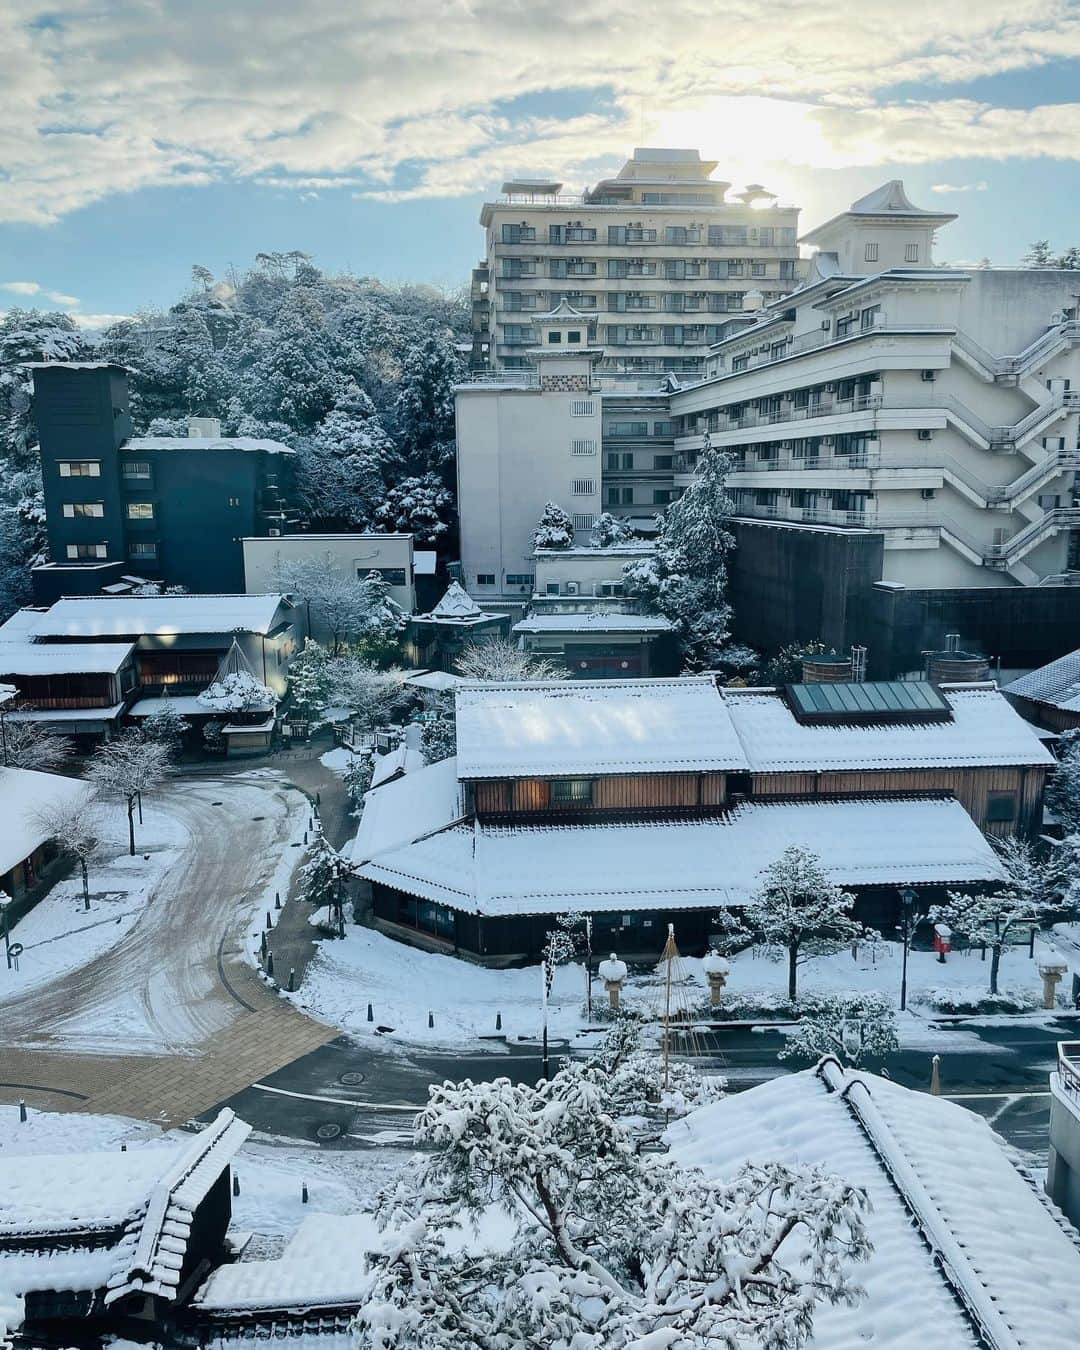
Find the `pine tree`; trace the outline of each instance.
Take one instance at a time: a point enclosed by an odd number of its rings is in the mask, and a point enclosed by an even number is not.
[[[337,888],[341,865],[341,857],[329,843],[320,824],[316,829],[311,848],[311,856],[298,873],[298,898],[317,909],[332,903],[337,899]]]
[[[574,530],[571,516],[561,507],[550,501],[546,503],[537,526],[533,533],[532,540],[534,548],[542,548],[560,550],[571,548],[574,543]]]
[[[325,705],[328,683],[329,656],[324,648],[309,638],[290,665],[288,674],[290,702],[297,713],[306,718],[313,718],[321,712]]]
[[[634,531],[624,519],[616,517],[608,512],[603,512],[596,520],[590,538],[591,546],[599,549],[612,547],[635,539]]]
[[[413,533],[416,543],[432,544],[448,531],[453,512],[453,496],[435,473],[428,473],[420,477],[409,477],[393,485],[386,490],[374,513],[374,522],[377,528],[391,532]]]
[[[171,754],[175,755],[191,728],[190,722],[173,708],[166,697],[160,706],[142,720],[139,729],[144,740],[158,742],[167,746]]]
[[[784,1047],[779,1054],[780,1060],[793,1059],[813,1062],[825,1055],[831,1055],[844,1064],[857,1068],[865,1058],[883,1058],[899,1050],[895,1012],[889,1000],[882,995],[873,993],[850,996],[831,994],[818,998],[813,1008],[803,1012],[794,1031],[787,1035]]]
[[[462,360],[446,336],[430,332],[408,352],[403,363],[395,410],[411,466],[421,473],[440,469],[453,457],[455,429],[454,387],[461,379],[464,372]]]

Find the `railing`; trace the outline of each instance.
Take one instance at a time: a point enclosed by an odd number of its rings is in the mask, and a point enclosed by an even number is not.
[[[1064,1041],[1057,1044],[1057,1057],[1059,1082],[1064,1092],[1080,1106],[1080,1041]]]
[[[780,456],[754,460],[735,460],[732,465],[731,473],[741,473],[798,471],[843,471],[851,469],[865,469],[881,467],[878,456],[871,456],[865,453],[854,453],[849,455]]]
[[[539,388],[539,374],[534,371],[492,371],[488,372],[477,372],[463,378],[456,387],[482,387],[480,386],[515,388]]]
[[[987,562],[1007,562],[1028,545],[1034,545],[1044,534],[1064,528],[1080,527],[1080,508],[1060,508],[1046,512],[1040,519],[1031,523],[1009,539],[1001,543],[988,546],[984,551]]]
[[[1053,326],[1018,354],[1010,356],[997,356],[963,333],[957,332],[955,336],[956,345],[978,361],[994,375],[1018,375],[1035,363],[1060,341],[1080,341],[1080,321],[1070,320]]]
[[[767,349],[750,356],[745,364],[736,369],[732,366],[720,373],[731,377],[796,355],[815,351],[858,338],[886,332],[912,331],[921,334],[955,335],[955,327],[891,322],[883,315],[878,315],[874,322],[867,324],[857,323],[842,332],[823,329],[793,337],[785,338],[778,333],[771,340],[763,334],[760,341]],[[749,333],[739,333],[740,338],[748,337]],[[732,360],[741,359],[737,353]]]

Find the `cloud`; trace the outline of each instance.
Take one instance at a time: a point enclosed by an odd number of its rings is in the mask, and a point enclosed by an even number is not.
[[[925,162],[962,156],[1080,158],[1080,104],[1008,109],[948,96],[949,86],[980,76],[1037,69],[1048,62],[1080,57],[1080,7],[1065,0],[866,0],[856,7],[838,0],[773,0],[765,23],[759,0],[668,0],[661,35],[654,0],[575,0],[575,5],[506,5],[503,0],[369,0],[359,9],[336,0],[156,0],[151,6],[135,0],[26,0],[0,8],[0,79],[5,109],[0,128],[0,220],[46,224],[107,198],[155,186],[197,186],[239,180],[299,191],[345,190],[386,200],[486,193],[510,172],[551,173],[574,187],[618,164],[644,124],[649,138],[671,128],[728,164],[795,163],[823,167]],[[889,92],[904,82],[930,91],[922,102],[899,101]],[[597,110],[588,116],[564,116],[564,104],[580,109],[583,98]]]
[[[39,283],[30,281],[0,282],[0,290],[27,297],[40,297],[53,303],[66,307],[76,307],[80,304],[79,298],[42,287]]]
[[[987,182],[981,180],[974,183],[957,184],[941,183],[931,185],[930,191],[940,194],[975,192],[987,191],[989,186]]]
[[[31,296],[35,295],[42,289],[37,282],[17,281],[12,282],[0,283],[0,290],[4,290],[18,295]]]

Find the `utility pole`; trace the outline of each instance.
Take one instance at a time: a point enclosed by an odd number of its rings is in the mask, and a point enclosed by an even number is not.
[[[912,924],[913,908],[917,898],[916,893],[910,888],[904,888],[900,893],[903,920],[900,929],[902,936],[902,973],[900,1003],[900,1011],[906,1011],[907,1003],[907,974],[909,947],[913,929]]]
[[[9,928],[8,910],[13,900],[4,892],[0,890],[0,923],[2,923],[7,968],[11,970],[12,966],[11,948]]]

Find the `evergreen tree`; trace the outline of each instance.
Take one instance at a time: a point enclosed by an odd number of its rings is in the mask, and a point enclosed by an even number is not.
[[[395,410],[403,441],[411,465],[418,472],[437,471],[453,458],[455,430],[454,388],[464,374],[463,362],[446,335],[431,331],[408,352],[403,362]]]
[[[596,520],[590,538],[591,546],[599,549],[612,547],[633,540],[635,536],[634,531],[624,519],[616,517],[608,512],[603,512]]]
[[[896,1015],[890,1001],[883,995],[871,993],[849,996],[832,994],[819,998],[812,1009],[803,1012],[796,1027],[788,1036],[778,1058],[815,1062],[825,1055],[831,1055],[844,1064],[857,1068],[865,1058],[883,1058],[899,1050]]]
[[[158,742],[167,746],[171,754],[176,754],[191,728],[190,722],[173,708],[166,697],[158,708],[149,715],[141,720],[139,730],[144,740]]]
[[[301,868],[298,875],[298,896],[303,902],[319,908],[332,903],[337,898],[336,891],[341,864],[340,856],[327,839],[320,823],[316,828],[309,859]]]
[[[559,550],[568,549],[574,545],[574,530],[571,516],[561,507],[549,501],[545,505],[540,519],[532,537],[533,547]]]
[[[453,495],[433,472],[419,477],[409,477],[388,488],[374,513],[374,522],[377,528],[390,532],[412,533],[417,543],[431,544],[447,531],[453,512]]]
[[[374,764],[371,754],[354,755],[343,776],[343,780],[354,814],[358,814],[362,811],[364,796],[370,788],[373,776]]]

